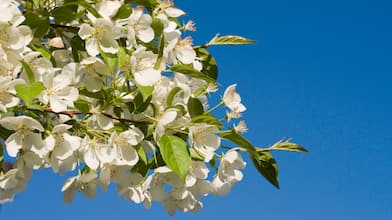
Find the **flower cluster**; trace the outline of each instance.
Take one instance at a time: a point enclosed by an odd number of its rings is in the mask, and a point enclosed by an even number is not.
[[[200,198],[209,194],[226,195],[233,185],[242,179],[242,171],[246,164],[240,155],[241,151],[247,152],[262,175],[271,170],[265,168],[271,161],[270,150],[288,148],[304,152],[300,146],[285,141],[270,148],[256,148],[240,134],[247,130],[244,120],[232,125],[231,120],[240,118],[246,108],[242,103],[235,84],[228,87],[217,105],[210,107],[207,95],[217,91],[217,68],[215,60],[205,47],[224,44],[247,44],[253,41],[237,36],[218,36],[205,45],[194,46],[188,31],[195,31],[195,24],[191,21],[181,24],[185,12],[174,6],[170,0],[150,0],[146,1],[114,0],[87,1],[79,0],[52,1],[47,0],[23,1],[1,0],[0,8],[0,162],[3,166],[0,171],[0,203],[11,201],[16,193],[23,191],[34,170],[46,168],[62,175],[71,173],[62,188],[65,203],[71,203],[76,192],[81,192],[90,199],[97,195],[97,185],[105,191],[111,183],[116,184],[118,193],[128,200],[137,203],[143,203],[149,209],[154,201],[161,202],[171,216],[176,210],[197,212],[203,205]],[[227,114],[220,120],[210,113],[219,107],[227,107]],[[222,146],[224,138],[238,147]],[[5,158],[12,163],[8,168]]]

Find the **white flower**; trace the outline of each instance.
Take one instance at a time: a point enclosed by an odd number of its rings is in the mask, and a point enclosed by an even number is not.
[[[141,85],[144,86],[151,86],[155,83],[160,80],[161,76],[161,72],[160,71],[155,69],[154,66],[157,59],[157,55],[150,51],[146,51],[146,48],[142,47],[140,47],[132,54],[130,64],[131,62],[131,69],[134,76],[136,82]]]
[[[142,183],[144,179],[143,176],[138,173],[130,173],[125,176],[119,184],[118,182],[117,190],[119,195],[123,195],[126,200],[131,201],[132,201],[138,204],[143,202],[150,197],[146,190],[143,186]]]
[[[185,184],[188,187],[194,186],[199,179],[202,180],[207,178],[208,176],[209,171],[210,171],[204,162],[200,161],[192,161],[191,166],[189,170],[189,174],[187,176]]]
[[[13,0],[2,0],[0,3],[0,12],[1,10],[0,17],[0,22],[10,22],[15,16],[20,15],[20,11],[18,10],[16,2]]]
[[[241,156],[236,150],[230,150],[222,157],[220,165],[218,169],[217,175],[214,179],[212,183],[212,189],[213,187],[212,193],[216,195],[225,195],[230,192],[232,185],[242,180],[243,176],[242,172],[238,169],[244,169],[246,165]]]
[[[47,44],[52,47],[59,48],[64,48],[64,44],[61,37],[57,37],[53,38],[49,40],[48,40]]]
[[[55,112],[61,112],[67,110],[67,107],[74,107],[73,102],[77,100],[79,95],[78,89],[74,87],[69,86],[71,82],[71,78],[67,75],[63,74],[60,74],[56,76],[50,75],[49,74],[45,77],[43,77],[43,83],[45,87],[45,90],[41,92],[39,96],[39,100],[45,104],[51,103],[50,104],[51,109]]]
[[[241,103],[241,99],[240,95],[236,92],[236,84],[232,84],[234,85],[230,85],[225,91],[222,99],[225,105],[231,110],[236,113],[240,113],[245,111],[246,109],[246,107],[242,104]]]
[[[15,194],[22,191],[26,188],[27,182],[29,178],[25,178],[24,173],[24,169],[15,168],[8,171],[4,174],[0,176],[0,204],[5,204],[3,203],[9,202],[13,200]]]
[[[80,80],[86,88],[89,91],[94,92],[98,91],[102,88],[103,84],[103,80],[99,77],[102,76],[106,76],[110,75],[110,71],[108,67],[101,59],[94,57],[90,57],[81,61],[81,66],[79,74],[81,79]]]
[[[89,126],[94,127],[98,126],[100,128],[107,130],[113,127],[113,120],[105,115],[104,113],[111,112],[111,109],[104,111],[101,110],[101,106],[97,105],[99,106],[92,107],[90,108],[90,112],[92,115],[88,120],[88,122]]]
[[[81,24],[80,29],[78,33],[81,38],[86,41],[86,50],[90,56],[97,56],[99,53],[99,48],[104,52],[114,54],[118,52],[119,45],[115,39],[117,37],[116,31],[116,27],[109,19],[102,18],[93,19],[94,28],[85,23]]]
[[[117,153],[117,155],[112,164],[117,165],[123,165],[132,166],[136,164],[138,162],[139,158],[136,150],[134,147],[142,141],[144,137],[143,133],[137,128],[132,128],[119,134],[115,132],[113,132],[109,140],[109,145],[113,145],[111,147],[116,149]]]
[[[194,62],[196,58],[196,52],[193,50],[192,45],[192,37],[188,37],[182,40],[178,38],[174,38],[165,49],[166,56],[168,56],[170,62],[176,62],[176,58],[182,62],[184,64],[190,64]]]
[[[158,167],[158,168],[154,170],[154,173],[147,177],[144,184],[146,188],[150,188],[151,197],[152,201],[163,201],[165,198],[165,184],[167,184],[174,187],[179,187],[183,186],[183,182],[179,176],[170,169],[168,167],[164,166],[165,167]]]
[[[89,136],[85,136],[82,141],[80,151],[82,155],[84,162],[92,169],[96,170],[99,166],[104,164],[105,163],[112,163],[116,156],[116,152],[114,148],[106,143],[105,142],[102,138],[98,137],[94,137],[93,139],[90,139]]]
[[[186,30],[194,32],[196,31],[196,24],[191,20],[190,20],[185,24],[184,29]]]
[[[219,129],[216,127],[212,125],[208,125],[203,123],[204,124],[199,124],[189,127],[189,141],[191,145],[199,154],[205,158],[205,162],[207,162],[211,160],[214,155],[215,151],[220,145],[221,140],[219,136],[215,135],[219,132]]]
[[[170,17],[176,18],[181,16],[185,15],[185,12],[180,9],[172,7],[169,7],[165,9],[165,13]]]
[[[34,119],[28,116],[20,116],[16,117],[8,117],[0,119],[0,125],[9,130],[16,131],[9,136],[5,142],[7,153],[12,157],[16,157],[20,149],[31,150],[38,150],[42,148],[43,146],[41,135],[39,133],[35,133],[34,130],[37,130],[43,133],[44,129],[40,123]]]
[[[159,142],[161,136],[165,134],[166,127],[171,123],[176,120],[178,113],[177,111],[173,109],[170,109],[163,113],[161,117],[160,117],[155,129],[154,137],[157,142]]]
[[[107,18],[115,16],[120,8],[124,2],[123,0],[103,0],[98,3],[97,2],[96,8],[100,15],[101,15],[105,18]]]
[[[20,79],[12,79],[12,77],[11,76],[7,76],[3,77],[0,76],[0,111],[6,112],[8,108],[13,107],[19,104],[19,98],[15,97],[16,92],[14,88],[15,85],[24,83],[24,80]]]
[[[241,120],[237,125],[234,125],[234,130],[238,133],[243,133],[248,131],[248,129],[246,125],[245,121]]]
[[[229,121],[234,118],[234,119],[241,118],[241,113],[233,112],[235,111],[229,111],[231,112],[226,111],[226,116],[227,122],[231,122]]]
[[[79,176],[72,177],[68,179],[67,179],[63,186],[61,190],[64,194],[64,202],[66,203],[70,203],[72,202],[74,197],[79,190],[87,197],[91,199],[95,198],[97,194],[96,181],[97,174],[95,173],[89,173]]]
[[[24,37],[17,27],[13,25],[9,25],[8,23],[1,23],[0,21],[0,47],[1,47],[14,50],[20,50],[24,48],[26,44],[25,41]]]
[[[72,170],[76,167],[77,158],[74,156],[74,152],[80,148],[81,138],[76,136],[72,136],[66,132],[73,126],[64,124],[60,124],[55,126],[52,130],[52,132],[44,141],[46,146],[47,152],[51,151],[50,158],[50,163],[54,172],[64,173],[65,171]]]
[[[145,43],[147,43],[153,40],[154,36],[154,32],[152,28],[151,27],[152,19],[150,15],[148,14],[144,14],[142,8],[135,8],[129,18],[128,25],[128,33],[127,35],[128,41],[131,47],[135,47],[137,46],[136,37],[140,40]]]

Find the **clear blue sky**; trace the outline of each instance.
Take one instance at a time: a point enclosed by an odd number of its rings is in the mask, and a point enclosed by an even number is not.
[[[72,205],[64,205],[60,189],[64,178],[43,170],[32,179],[26,192],[18,194],[15,202],[4,206],[0,214],[0,219],[97,219],[225,219],[229,220],[250,219],[264,219],[285,220],[290,219],[313,220],[349,219],[358,220],[367,219],[392,220],[392,115],[392,93],[390,85],[392,78],[392,2],[385,0],[298,0],[250,1],[216,0],[180,1],[175,3],[190,14],[190,19],[196,20],[198,31],[194,36],[196,43],[204,43],[218,32],[222,34],[238,34],[257,40],[257,45],[238,47],[219,47],[212,50],[220,67],[220,81],[224,87],[232,83],[238,83],[238,89],[248,109],[244,116],[250,130],[246,135],[257,145],[264,146],[272,143],[283,137],[291,137],[312,151],[308,154],[280,153],[274,154],[280,165],[280,190],[275,189],[259,176],[251,164],[246,168],[244,180],[235,186],[227,197],[208,196],[203,200],[205,206],[199,214],[179,213],[170,218],[160,204],[154,204],[152,210],[147,211],[142,207],[118,198],[114,190],[105,194],[100,193],[97,199],[90,201],[79,195]]]

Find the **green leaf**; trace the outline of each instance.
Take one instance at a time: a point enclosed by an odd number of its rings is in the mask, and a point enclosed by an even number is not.
[[[33,46],[36,51],[40,52],[42,56],[50,60],[51,59],[51,55],[50,52],[49,52],[45,49],[41,47],[37,47]]]
[[[77,35],[73,37],[70,42],[72,49],[72,54],[75,61],[78,62],[80,61],[79,54],[78,52],[81,51],[86,51],[85,46],[85,41],[81,39],[78,35]]]
[[[140,93],[138,93],[135,97],[133,101],[134,107],[134,112],[136,113],[140,113],[145,111],[149,105],[151,101],[152,97],[151,95],[144,101],[143,95]]]
[[[231,130],[225,131],[221,133],[221,137],[232,142],[241,147],[245,149],[249,152],[251,153],[255,153],[256,152],[256,148],[245,138],[240,134],[239,134],[233,129]]]
[[[193,148],[189,148],[191,158],[199,161],[203,161],[206,159],[201,155]]]
[[[248,44],[252,44],[256,43],[256,41],[239,36],[230,35],[224,36],[218,36],[218,35],[212,39],[208,44],[207,42],[207,46],[216,45],[239,45]]]
[[[211,125],[213,125],[219,128],[220,130],[223,126],[222,123],[215,117],[212,115],[208,113],[204,113],[203,115],[199,115],[192,118],[191,122],[194,123],[205,123]]]
[[[48,14],[44,11],[43,10],[42,14],[31,11],[24,14],[24,15],[26,19],[24,20],[24,24],[28,26],[33,30],[34,36],[34,37],[39,38],[43,37],[48,32],[50,25],[49,18]]]
[[[29,105],[29,110],[33,110],[42,111],[40,112],[44,111],[44,107],[37,103],[33,103]]]
[[[167,106],[171,106],[174,98],[177,93],[182,90],[180,87],[176,87],[174,88],[169,92],[166,102]]]
[[[105,99],[105,94],[103,93],[106,93],[102,90],[95,92],[91,92],[85,89],[81,89],[80,91],[79,89],[79,94],[89,97],[101,100]]]
[[[79,99],[74,102],[74,104],[75,108],[79,110],[82,114],[85,114],[89,112],[90,110],[90,105],[91,105],[88,101]]]
[[[204,73],[194,69],[191,65],[175,64],[177,65],[173,65],[170,69],[171,71],[181,73],[188,76],[205,80],[210,82],[214,82],[217,81],[213,78]]]
[[[10,135],[14,133],[14,131],[9,130],[5,128],[0,125],[0,138],[3,140],[1,141],[5,141]]]
[[[60,24],[64,24],[68,23],[72,21],[76,18],[78,6],[76,5],[63,5],[63,6],[55,8],[52,12],[52,16],[54,17],[55,23]]]
[[[33,82],[35,83],[27,84],[21,84],[15,85],[15,89],[17,94],[24,102],[26,106],[32,105],[31,104],[33,99],[39,95],[45,88],[42,82]]]
[[[145,152],[143,147],[141,145],[137,145],[135,148],[138,154],[140,160],[141,160],[146,164],[148,163],[147,158],[147,156]]]
[[[187,106],[188,110],[189,113],[192,118],[196,116],[203,115],[204,111],[204,110],[203,106],[200,100],[196,98],[190,97],[188,100]]]
[[[215,80],[217,80],[218,74],[218,68],[216,62],[216,61],[214,58],[206,49],[202,48],[195,48],[195,53],[196,51],[197,57],[201,60],[199,60],[202,64],[203,68],[202,68],[201,72],[205,74],[211,78]]]
[[[41,0],[33,0],[33,3],[37,6],[39,6]]]
[[[102,18],[102,17],[93,6],[89,3],[83,0],[77,0],[77,1],[76,5],[77,4],[83,7],[95,17],[98,18]],[[71,3],[69,4],[73,4],[75,3]]]
[[[250,156],[253,163],[256,168],[260,174],[264,176],[269,182],[277,188],[279,189],[278,174],[278,165],[275,160],[270,153],[266,152],[258,152],[255,154],[250,153]]]
[[[119,47],[118,56],[118,69],[120,69],[125,63],[127,58],[127,54],[125,49],[123,47]]]
[[[295,143],[289,142],[288,140],[286,141],[280,141],[273,145],[270,149],[273,150],[282,150],[286,151],[303,152],[309,152],[308,150],[301,146]]]
[[[158,48],[158,56],[156,61],[154,65],[154,68],[157,70],[159,70],[159,68],[161,65],[161,64],[163,57],[165,42],[164,35],[162,35],[159,41]]]
[[[113,20],[124,19],[129,17],[132,12],[132,7],[131,9],[130,5],[122,5],[118,10],[116,14],[113,18]]]
[[[144,101],[148,99],[148,97],[150,97],[152,95],[154,88],[153,86],[145,86],[137,85],[139,90],[143,97],[143,99]]]
[[[187,149],[186,144],[184,140],[176,136],[172,135],[163,135],[160,140],[160,148],[162,155],[163,159],[166,163],[168,167],[180,176],[184,181],[188,173],[191,163],[191,158]]]
[[[21,60],[20,63],[21,61],[22,66],[26,72],[28,78],[30,83],[33,83],[35,80],[35,75],[31,68],[30,69],[29,63],[28,65],[25,61]]]
[[[115,69],[117,65],[117,56],[115,54],[107,53],[103,52],[101,48],[99,48],[100,55],[102,56],[104,60],[108,65],[111,72],[111,73],[114,72]]]
[[[142,175],[144,177],[146,177],[150,168],[152,164],[148,164],[141,160],[139,160],[137,164],[133,167],[131,171],[134,173],[138,173]]]
[[[160,37],[162,34],[164,27],[164,25],[160,19],[156,18],[155,17],[152,21],[151,26],[153,28],[154,32],[154,36],[156,37]]]

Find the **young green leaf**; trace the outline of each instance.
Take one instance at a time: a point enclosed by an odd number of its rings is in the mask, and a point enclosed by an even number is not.
[[[15,85],[15,89],[17,94],[24,102],[26,106],[29,106],[32,102],[32,100],[40,94],[45,88],[42,82],[33,82],[35,83],[27,84],[21,84]]]
[[[60,7],[56,7],[51,13],[51,14],[54,18],[55,23],[58,24],[65,24],[70,22],[74,20],[76,16],[78,7],[77,5],[64,5]]]
[[[74,102],[75,109],[76,108],[83,114],[85,114],[89,112],[90,110],[90,106],[91,104],[87,101],[80,99]]]
[[[202,115],[204,113],[204,109],[202,104],[200,100],[196,98],[190,97],[187,104],[188,111],[192,118],[196,116]]]
[[[191,162],[191,158],[187,149],[186,144],[184,140],[176,136],[172,135],[163,135],[160,140],[160,148],[162,155],[163,159],[166,163],[168,167],[180,176],[184,181],[188,173],[190,166]]]
[[[35,5],[35,6],[39,6],[41,0],[33,0],[33,1]]]
[[[277,163],[270,153],[266,152],[258,152],[254,154],[251,153],[249,154],[253,163],[255,167],[261,175],[262,175],[273,185],[277,188],[279,189],[278,174],[278,165]]]
[[[108,65],[111,72],[113,72],[117,66],[117,60],[118,62],[117,55],[115,54],[107,53],[103,52],[101,48],[99,48],[100,55],[102,56],[104,60]]]
[[[256,148],[245,138],[240,134],[238,133],[233,129],[231,130],[225,131],[221,133],[222,138],[226,139],[245,149],[250,153],[252,153],[256,152]]]
[[[141,145],[137,145],[135,148],[138,154],[140,160],[141,160],[146,164],[148,163],[147,158],[147,157],[146,153],[144,149]]]
[[[221,122],[215,117],[212,115],[208,113],[204,113],[203,115],[199,115],[192,118],[191,122],[194,123],[205,123],[211,125],[213,125],[219,128],[222,128],[223,126]]]
[[[122,5],[118,10],[116,14],[113,18],[115,20],[128,18],[132,12],[132,7],[131,9],[130,5]]]
[[[205,74],[211,78],[215,80],[217,80],[218,76],[218,68],[216,62],[216,61],[214,58],[206,49],[202,48],[196,48],[194,49],[197,55],[197,56],[202,64],[203,68],[202,68],[201,72]]]
[[[230,35],[224,36],[220,36],[216,35],[211,41],[207,43],[207,46],[218,45],[237,45],[250,44],[254,44],[256,41],[239,36]]]
[[[170,69],[171,71],[181,73],[188,76],[205,80],[210,82],[214,82],[217,81],[213,78],[204,73],[194,69],[193,67],[189,65],[177,64],[175,65],[173,65]]]
[[[146,100],[152,95],[154,88],[153,86],[144,86],[138,85],[138,88],[143,97],[144,102]]]
[[[161,65],[161,64],[163,57],[165,42],[164,35],[162,35],[159,41],[158,48],[158,57],[154,66],[154,69],[159,70],[159,68]]]
[[[286,151],[303,152],[310,152],[307,149],[295,143],[289,142],[291,141],[285,140],[287,141],[280,141],[275,144],[271,147],[269,148],[272,150],[282,150]]]
[[[182,90],[180,87],[176,87],[172,89],[169,93],[167,98],[166,103],[167,106],[171,106],[173,104],[173,100],[176,94]]]
[[[151,26],[153,28],[154,32],[154,36],[156,37],[160,37],[162,34],[164,27],[164,25],[160,19],[156,18],[155,17],[152,21]]]
[[[33,83],[35,81],[35,77],[34,73],[30,67],[29,64],[28,64],[24,61],[22,60],[20,61],[24,70],[25,70],[30,83]]]

